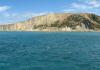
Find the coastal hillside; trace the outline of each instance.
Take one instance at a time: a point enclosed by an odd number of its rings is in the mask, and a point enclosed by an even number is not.
[[[100,16],[94,14],[86,13],[77,14],[69,13],[59,13],[61,14],[56,13],[58,14],[49,14],[40,16],[34,17],[28,20],[22,22],[12,23],[13,24],[0,25],[0,31],[100,31]]]

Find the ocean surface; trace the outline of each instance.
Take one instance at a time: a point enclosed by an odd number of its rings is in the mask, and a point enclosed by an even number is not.
[[[0,32],[0,70],[100,70],[100,33],[98,32]]]

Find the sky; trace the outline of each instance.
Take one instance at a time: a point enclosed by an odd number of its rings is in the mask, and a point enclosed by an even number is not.
[[[53,13],[93,13],[99,15],[100,15],[100,0],[0,0],[0,24],[14,23],[17,22],[26,20],[32,17],[33,17],[46,14]]]

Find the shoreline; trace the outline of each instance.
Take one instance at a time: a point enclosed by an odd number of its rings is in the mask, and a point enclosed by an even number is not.
[[[100,31],[0,31],[1,32],[100,32]]]

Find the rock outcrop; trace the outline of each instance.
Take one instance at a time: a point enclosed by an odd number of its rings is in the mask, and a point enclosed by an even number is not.
[[[0,31],[100,31],[100,16],[94,14],[86,13],[77,14],[69,13],[62,13],[60,14],[49,14],[40,16],[34,17],[26,21],[21,22],[12,24],[0,25]]]

